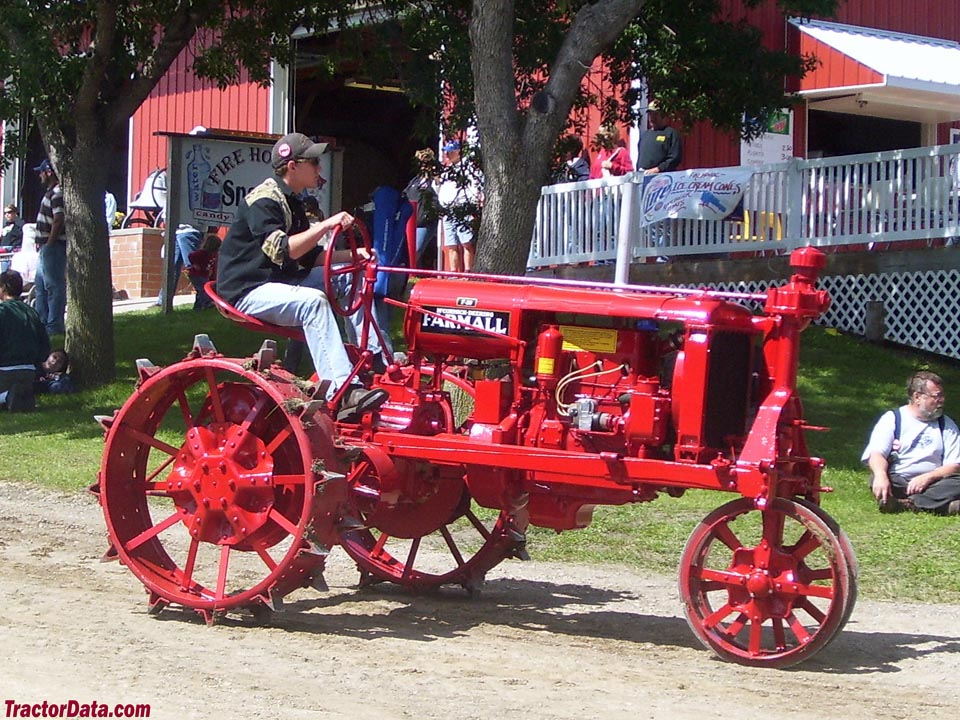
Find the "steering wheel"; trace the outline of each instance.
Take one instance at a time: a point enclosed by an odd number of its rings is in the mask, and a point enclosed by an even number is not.
[[[368,288],[368,278],[376,278],[376,271],[368,273],[367,268],[372,265],[376,267],[376,261],[371,257],[362,257],[358,251],[361,247],[372,254],[372,244],[368,230],[362,221],[356,221],[345,235],[347,248],[352,256],[347,263],[338,263],[335,267],[332,259],[334,250],[343,231],[341,225],[335,229],[328,245],[324,263],[324,289],[330,304],[335,313],[343,317],[351,316],[363,306],[365,296],[372,287]],[[342,298],[338,297],[335,279],[349,274],[349,288]],[[358,244],[358,235],[361,244]]]

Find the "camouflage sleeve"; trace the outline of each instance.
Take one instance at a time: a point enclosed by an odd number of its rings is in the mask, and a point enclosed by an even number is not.
[[[265,255],[276,265],[282,267],[289,258],[289,239],[287,234],[282,230],[278,229],[269,234],[262,243],[261,248]]]

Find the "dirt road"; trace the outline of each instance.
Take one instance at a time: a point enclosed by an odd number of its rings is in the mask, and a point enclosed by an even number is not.
[[[683,620],[673,578],[638,574],[625,569],[508,561],[491,573],[480,597],[472,601],[454,590],[442,596],[414,597],[387,589],[356,590],[357,573],[343,553],[333,555],[328,570],[329,594],[304,589],[289,596],[286,611],[265,628],[240,619],[208,628],[191,615],[167,611],[157,618],[148,616],[142,586],[122,565],[98,562],[107,542],[96,500],[0,483],[0,717],[6,716],[7,702],[150,703],[152,718],[387,718],[539,718],[581,720],[585,718],[736,718],[740,720],[828,717],[839,719],[945,718],[954,715],[960,698],[960,606],[906,605],[860,601],[846,630],[812,661],[789,671],[756,670],[720,662],[698,644]]]

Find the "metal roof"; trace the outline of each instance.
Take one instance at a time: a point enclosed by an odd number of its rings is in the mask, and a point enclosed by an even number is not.
[[[923,122],[946,122],[960,118],[960,42],[824,21],[793,18],[789,22],[801,32],[801,53],[815,55],[823,64],[801,81],[800,94],[807,97],[816,108]]]

